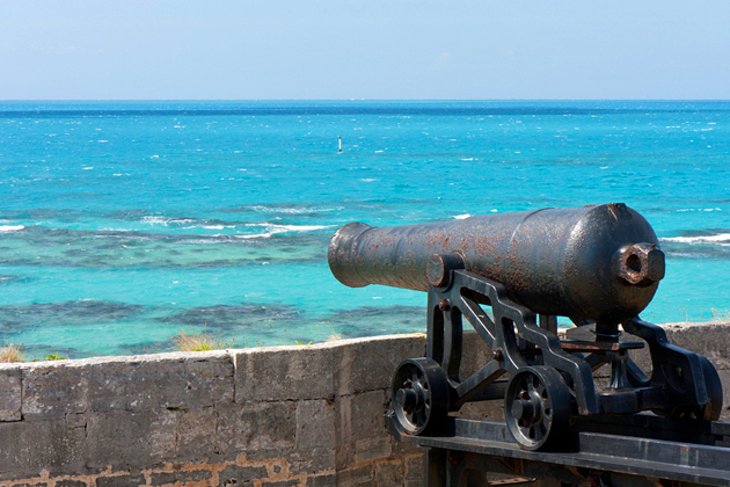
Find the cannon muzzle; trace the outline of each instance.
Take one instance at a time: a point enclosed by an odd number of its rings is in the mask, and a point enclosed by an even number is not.
[[[664,274],[664,253],[659,249],[656,234],[647,221],[632,209],[621,203],[562,209],[542,209],[536,211],[479,216],[441,223],[378,228],[359,223],[344,225],[333,237],[328,250],[328,259],[331,271],[340,282],[352,287],[376,284],[426,291],[431,286],[438,287],[448,285],[448,271],[461,268],[505,285],[511,299],[539,314],[569,316],[577,325],[588,322],[615,323],[634,317],[649,304]]]

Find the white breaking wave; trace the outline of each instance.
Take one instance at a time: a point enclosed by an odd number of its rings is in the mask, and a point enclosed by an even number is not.
[[[26,226],[22,225],[0,225],[0,233],[12,233],[24,230]]]
[[[246,224],[246,227],[261,227],[265,232],[245,235],[237,235],[234,237],[241,239],[269,238],[274,235],[284,233],[295,232],[300,233],[321,230],[334,227],[331,225],[282,225],[266,223],[258,224],[250,223],[252,224]]]
[[[463,220],[471,217],[472,215],[468,213],[464,213],[466,214],[461,214],[453,216],[453,218],[459,220]]]
[[[100,232],[104,232],[123,233],[129,233],[133,231],[127,228],[104,227],[103,227],[99,229]]]
[[[726,247],[730,247],[730,233],[722,233],[720,234],[701,236],[672,237],[660,238],[660,241],[680,243],[688,244],[692,245],[697,244],[711,244]]]
[[[142,223],[150,225],[158,225],[166,227],[172,226],[181,227],[187,230],[199,228],[207,230],[221,230],[234,228],[237,226],[232,224],[230,225],[211,223],[207,223],[203,221],[190,218],[175,218],[160,216],[144,216],[141,220]]]
[[[145,216],[141,219],[142,223],[153,225],[161,225],[166,227],[170,225],[189,225],[193,224],[197,222],[197,220],[186,218],[173,218],[161,216]]]
[[[183,229],[187,229],[185,230],[200,228],[207,230],[218,230],[231,229],[236,227],[236,225],[211,224],[204,224],[202,225],[196,225],[184,226]]]
[[[713,207],[715,208],[689,208],[679,209],[675,211],[677,212],[705,212],[722,211],[722,209],[718,207]]]
[[[341,206],[333,207],[283,207],[260,205],[255,205],[247,208],[255,212],[262,213],[276,213],[291,214],[295,215],[300,214],[326,212],[339,211],[345,208]]]

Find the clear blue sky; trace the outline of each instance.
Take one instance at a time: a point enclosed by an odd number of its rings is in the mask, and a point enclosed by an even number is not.
[[[0,99],[396,99],[697,98],[730,99],[730,1],[709,1],[473,0],[387,0],[356,1],[340,0],[100,1],[0,0]]]

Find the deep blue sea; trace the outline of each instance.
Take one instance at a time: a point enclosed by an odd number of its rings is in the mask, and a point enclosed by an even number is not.
[[[21,344],[31,358],[56,352],[73,357],[173,350],[176,334],[206,332],[236,347],[274,345],[425,329],[425,294],[376,286],[351,290],[332,278],[325,259],[328,240],[339,225],[358,220],[374,225],[398,225],[502,212],[623,201],[645,215],[655,229],[668,256],[666,277],[643,318],[657,322],[700,321],[729,316],[730,301],[730,102],[490,102],[160,102],[0,102],[0,342]],[[337,136],[342,136],[343,153],[337,153]]]

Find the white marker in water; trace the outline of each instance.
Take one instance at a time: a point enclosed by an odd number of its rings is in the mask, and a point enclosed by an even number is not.
[[[343,152],[342,141],[342,137],[340,136],[338,136],[338,153],[342,153]]]

